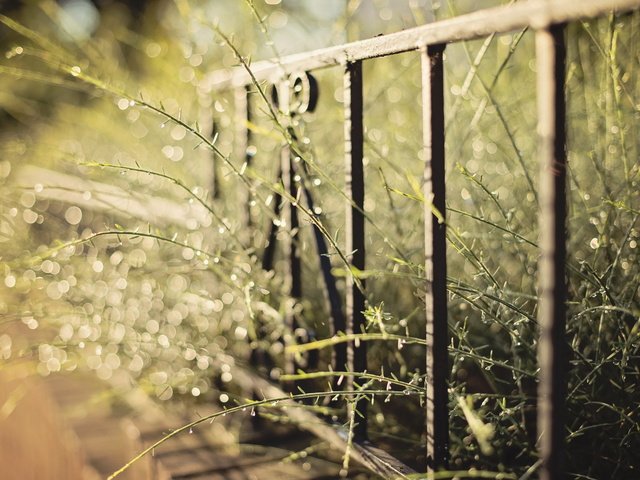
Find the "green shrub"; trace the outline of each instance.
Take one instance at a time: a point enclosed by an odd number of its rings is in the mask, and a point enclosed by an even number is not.
[[[0,67],[4,107],[0,177],[2,188],[0,329],[42,329],[35,345],[25,335],[0,333],[0,356],[9,363],[29,358],[40,375],[90,368],[102,379],[143,388],[161,400],[183,403],[219,401],[221,392],[237,392],[224,362],[248,363],[252,350],[263,349],[273,358],[272,378],[283,372],[283,338],[293,338],[283,319],[293,307],[302,325],[322,338],[331,336],[311,230],[314,217],[300,207],[304,298],[297,302],[288,297],[283,254],[277,254],[275,273],[263,271],[260,257],[266,243],[275,198],[283,189],[276,176],[283,131],[254,85],[252,166],[235,146],[245,128],[235,112],[232,93],[212,91],[209,72],[238,63],[233,53],[254,51],[274,26],[250,19],[257,12],[236,2],[224,5],[235,13],[212,25],[205,9],[180,1],[149,7],[141,33],[125,29],[122,9],[104,10],[102,23],[91,39],[66,38],[54,21],[56,10],[46,2],[23,12],[24,25],[4,17],[7,57]],[[535,422],[536,358],[537,180],[533,32],[525,31],[446,47],[448,239],[452,466],[531,475],[537,467]],[[573,478],[635,478],[634,458],[640,442],[637,409],[639,284],[638,230],[638,14],[574,23],[567,28],[568,161],[568,340],[571,351],[567,422],[568,470]],[[423,268],[420,181],[420,67],[416,53],[369,62],[365,66],[367,263],[368,332],[423,338]],[[321,96],[318,111],[297,121],[295,147],[308,172],[304,177],[318,204],[336,273],[344,270],[342,247],[345,199],[342,195],[342,123],[340,71],[332,69],[318,72]],[[388,398],[385,382],[372,380],[371,437],[413,466],[424,463],[423,413],[419,394]],[[369,371],[418,386],[423,379],[424,346],[401,341],[370,343]],[[223,31],[244,28],[243,22],[252,22],[244,37],[222,38]],[[320,371],[329,374],[329,351],[321,350]],[[277,9],[292,20],[303,11]],[[325,390],[326,377],[306,388]],[[252,227],[244,225],[248,206]]]

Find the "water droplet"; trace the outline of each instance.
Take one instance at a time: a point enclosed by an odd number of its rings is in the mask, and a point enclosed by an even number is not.
[[[250,414],[253,418],[254,417],[256,416],[256,412],[254,408],[252,408]]]
[[[5,54],[6,58],[12,58],[17,55],[21,55],[24,52],[23,47],[19,46],[16,46],[16,47]]]
[[[75,206],[70,206],[65,212],[65,220],[71,225],[78,225],[82,218],[82,211],[79,207]]]
[[[193,434],[193,428],[190,428],[189,430],[189,434]]]

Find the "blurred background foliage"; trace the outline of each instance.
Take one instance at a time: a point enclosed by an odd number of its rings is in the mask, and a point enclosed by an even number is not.
[[[264,373],[276,380],[282,371],[283,343],[297,332],[287,332],[282,318],[293,303],[281,274],[287,266],[279,253],[274,274],[260,268],[270,223],[282,221],[272,214],[282,136],[258,94],[252,96],[252,166],[245,167],[245,152],[239,150],[246,125],[238,117],[232,92],[216,92],[212,72],[235,67],[239,61],[219,33],[223,32],[244,58],[264,59],[386,33],[508,2],[393,0],[254,1],[42,1],[5,3],[0,39],[5,54],[0,64],[0,196],[0,356],[3,368],[27,361],[40,376],[87,369],[121,389],[142,388],[172,409],[202,401],[226,403],[236,391],[227,363],[247,363],[253,349],[268,351],[273,366]],[[447,46],[445,63],[451,380],[452,464],[457,468],[477,467],[520,474],[535,467],[537,188],[534,37],[530,30]],[[640,446],[638,408],[639,227],[638,152],[640,16],[631,14],[572,24],[567,27],[568,62],[567,70],[569,174],[568,323],[571,363],[568,408],[569,470],[574,478],[637,478],[634,457]],[[419,55],[410,53],[365,63],[365,120],[368,331],[423,337],[422,171]],[[321,88],[318,110],[294,120],[299,150],[310,173],[302,178],[314,195],[323,224],[338,247],[342,244],[344,223],[341,71],[329,68],[316,73]],[[420,398],[384,398],[384,384],[372,408],[371,437],[414,466],[424,462]],[[303,299],[294,306],[305,329],[321,339],[331,335],[309,218],[302,215],[299,242],[303,255]],[[420,383],[425,353],[421,345],[383,342],[370,344],[369,369]],[[490,426],[484,437],[468,423],[471,413]],[[329,353],[322,351],[320,369],[328,369]],[[342,268],[334,249],[331,253],[337,272]],[[243,225],[248,206],[253,227]],[[307,387],[324,390],[324,382]]]

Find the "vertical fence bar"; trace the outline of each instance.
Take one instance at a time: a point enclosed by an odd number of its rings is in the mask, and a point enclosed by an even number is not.
[[[235,105],[236,125],[236,147],[239,157],[244,156],[247,167],[250,167],[253,159],[252,144],[252,132],[250,128],[250,123],[252,120],[252,113],[249,93],[251,87],[245,86],[244,88],[240,88],[235,91],[235,97],[234,101]],[[252,197],[251,191],[247,191],[246,197],[241,200],[246,203],[243,213],[245,216],[242,221],[242,225],[247,228],[251,227],[252,221],[250,211],[250,204]]]
[[[346,331],[345,320],[343,312],[341,298],[336,284],[336,280],[332,272],[332,266],[326,242],[322,232],[318,226],[313,223],[313,231],[316,243],[316,249],[319,260],[321,273],[324,281],[326,297],[332,322],[332,334]],[[336,370],[343,370],[346,366],[346,351],[343,347],[339,352],[335,350],[332,365]],[[314,212],[317,221],[321,222],[321,215],[316,212],[312,192],[303,183],[303,190],[305,194],[309,211]],[[340,389],[340,382],[338,377],[333,382],[333,389]]]
[[[287,238],[284,242],[284,249],[288,263],[287,282],[289,286],[290,303],[287,307],[286,316],[287,329],[292,337],[285,341],[285,346],[296,341],[295,337],[298,326],[296,318],[296,305],[302,296],[301,263],[298,241],[299,224],[297,207],[294,203],[284,206]],[[299,189],[295,179],[295,169],[290,147],[286,144],[282,151],[282,162],[283,182],[285,189],[294,199],[298,198]],[[288,355],[285,359],[285,374],[294,374],[296,369],[296,363],[293,355]],[[288,386],[293,390],[295,383]]]
[[[301,264],[300,254],[298,246],[299,230],[299,222],[297,206],[296,205],[299,200],[300,192],[298,181],[296,179],[296,164],[291,155],[290,150],[287,146],[287,154],[289,161],[289,169],[287,173],[288,191],[292,198],[298,201],[289,205],[289,230],[291,237],[289,248],[289,259],[291,275],[291,287],[290,291],[291,297],[297,300],[301,299],[302,293]]]
[[[345,160],[346,164],[345,185],[346,195],[353,202],[347,205],[346,214],[346,252],[351,255],[351,266],[360,271],[365,269],[364,202],[363,135],[363,94],[362,63],[358,61],[346,65],[344,77],[345,133]],[[362,333],[365,325],[364,312],[365,308],[364,283],[352,275],[348,275],[346,294],[346,334]],[[346,354],[348,371],[361,372],[366,371],[367,359],[366,342],[355,341],[348,344]],[[361,400],[349,408],[355,408],[357,413],[354,433],[357,438],[366,438],[367,430],[367,401]],[[353,388],[353,378],[349,378],[348,387]]]
[[[278,226],[272,221],[269,226],[269,231],[267,235],[265,247],[263,252],[262,265],[263,270],[268,271],[272,270],[274,262],[277,236],[278,230]],[[281,213],[282,205],[281,206],[282,196],[276,192],[273,199],[273,218],[278,219]],[[279,166],[277,178],[282,179],[282,170]]]
[[[422,68],[422,78],[424,181],[425,266],[426,288],[425,302],[427,351],[426,356],[426,434],[427,462],[430,469],[445,468],[448,462],[448,402],[447,379],[449,370],[447,349],[448,343],[446,276],[445,171],[443,64],[444,45],[434,45],[421,50]]]
[[[214,153],[211,157],[213,163],[212,167],[211,188],[211,194],[212,198],[216,199],[220,198],[220,189],[218,160]],[[211,137],[212,141],[216,140],[218,133],[218,127],[215,118],[211,120]]]
[[[282,243],[283,251],[289,267],[286,273],[285,284],[288,285],[291,303],[287,305],[285,319],[288,333],[284,340],[285,346],[293,342],[297,325],[295,317],[295,305],[301,296],[301,264],[297,241],[299,225],[297,207],[292,201],[291,203],[282,206],[283,217],[286,233]],[[298,187],[295,180],[294,163],[292,159],[291,148],[286,142],[281,149],[281,162],[280,166],[284,191],[294,198],[298,198]],[[280,110],[286,115],[290,115],[289,79],[285,79],[278,86],[278,98]],[[286,355],[284,369],[285,374],[295,374],[295,361],[293,355]],[[295,385],[288,385],[290,389]]]
[[[539,234],[541,252],[538,269],[538,320],[540,331],[538,357],[540,369],[538,395],[538,437],[542,463],[540,478],[544,480],[563,479],[564,422],[564,399],[566,391],[567,363],[565,317],[566,284],[565,280],[566,234],[565,228],[566,210],[566,150],[564,77],[565,73],[564,25],[558,25],[536,32],[538,115],[539,155],[541,165],[539,190],[540,206]]]

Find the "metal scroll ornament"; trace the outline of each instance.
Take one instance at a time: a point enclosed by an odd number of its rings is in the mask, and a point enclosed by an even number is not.
[[[308,72],[292,73],[289,77],[271,87],[271,99],[275,107],[281,112],[292,116],[299,115],[309,112],[313,112],[317,104],[319,93],[317,80]]]

